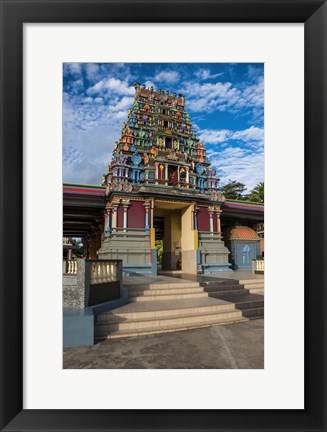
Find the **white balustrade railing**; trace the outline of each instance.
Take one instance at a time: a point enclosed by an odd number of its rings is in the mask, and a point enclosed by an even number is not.
[[[67,259],[66,264],[65,274],[77,274],[78,267],[77,260],[68,260]]]
[[[253,260],[252,261],[252,269],[253,273],[259,272],[262,273],[264,272],[264,260],[262,259],[255,259]]]
[[[98,284],[112,281],[117,280],[118,272],[117,274],[118,266],[118,265],[116,261],[110,262],[105,262],[107,261],[101,262],[92,262],[91,265],[91,270],[90,283],[93,284]]]

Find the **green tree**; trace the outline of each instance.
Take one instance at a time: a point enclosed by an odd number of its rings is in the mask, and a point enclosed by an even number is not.
[[[256,202],[260,203],[264,203],[264,182],[259,182],[250,192],[250,200]]]
[[[160,264],[162,262],[163,246],[163,240],[157,240],[156,239],[155,244],[157,255],[157,260]]]
[[[225,185],[221,187],[221,190],[224,195],[227,199],[240,200],[249,198],[244,194],[246,187],[243,183],[238,182],[234,180],[233,181],[229,179],[228,183]]]
[[[81,243],[81,239],[79,238],[71,238],[71,243],[73,246],[73,254],[78,258],[84,257],[83,256],[83,246]]]

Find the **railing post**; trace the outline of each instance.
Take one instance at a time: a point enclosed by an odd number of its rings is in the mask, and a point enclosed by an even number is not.
[[[217,225],[217,232],[220,237],[221,237],[221,223],[220,216],[222,212],[219,206],[219,208],[216,209]]]
[[[145,232],[148,233],[149,231],[150,226],[149,225],[149,212],[151,205],[151,204],[150,200],[146,200],[143,205],[144,205],[145,209]]]
[[[104,213],[107,218],[107,219],[104,224],[105,230],[105,234],[110,235],[111,231],[111,213],[112,209],[110,205],[107,205],[106,208],[105,213]]]
[[[211,206],[208,207],[209,218],[210,234],[212,235],[214,234],[213,223],[213,218],[214,208]]]
[[[128,208],[130,204],[130,200],[128,199],[124,199],[122,200],[123,208],[123,226],[124,230],[122,231],[126,232],[127,231],[128,223],[128,219],[127,221],[128,215]]]

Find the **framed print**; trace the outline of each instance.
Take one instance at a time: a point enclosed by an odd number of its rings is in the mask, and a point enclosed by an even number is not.
[[[213,430],[322,431],[326,429],[326,347],[325,290],[326,198],[325,194],[326,136],[326,1],[236,1],[154,2],[72,1],[16,2],[1,0],[1,125],[1,412],[1,430]],[[267,314],[265,318],[265,365],[261,370],[180,370],[168,367],[164,370],[124,370],[64,368],[62,361],[62,295],[58,291],[62,274],[62,121],[72,121],[80,106],[61,105],[63,84],[71,97],[76,95],[77,75],[89,64],[89,74],[101,65],[119,64],[125,78],[117,75],[111,85],[124,87],[126,102],[131,95],[131,81],[137,74],[130,65],[136,65],[151,97],[151,77],[161,72],[148,64],[178,64],[185,78],[181,85],[192,87],[198,96],[192,101],[195,107],[211,100],[203,98],[202,87],[189,78],[194,64],[235,64],[260,64],[264,70],[265,100],[265,177],[267,181],[266,222],[267,270],[265,276]],[[215,189],[214,173],[201,184],[201,167],[178,166],[176,154],[185,143],[174,141],[167,135],[162,140],[169,150],[169,161],[153,177],[166,186],[182,187],[195,177],[194,187]],[[122,100],[102,101],[100,74],[97,82],[84,84],[85,92],[110,113],[111,103],[122,104]],[[138,153],[129,149],[131,136],[123,126],[124,152],[130,153],[134,183],[139,180],[141,160]],[[129,202],[120,197],[121,211],[107,227],[127,229]],[[180,124],[162,111],[157,120],[165,130]],[[108,164],[111,151],[104,156],[93,135],[88,141],[100,155],[94,159]],[[167,84],[182,77],[170,66],[165,66]],[[180,243],[176,237],[172,257],[178,267]],[[208,219],[208,230],[220,232],[215,208],[216,221]],[[170,111],[174,111],[174,96],[157,91],[159,109],[161,96],[172,99]],[[146,201],[141,210],[148,231],[149,211]],[[114,165],[105,174],[106,186],[111,187]],[[93,156],[89,152],[79,166],[85,170]],[[195,150],[205,166],[204,149],[199,145]],[[95,122],[99,111],[93,112],[82,121]],[[208,78],[208,72],[201,66],[197,79]],[[252,248],[243,246],[243,264]],[[228,73],[226,69],[211,68],[211,74]],[[173,208],[162,204],[157,208],[165,214]],[[156,168],[154,162],[145,175],[148,180]],[[135,91],[143,104],[141,89],[136,82]],[[182,106],[183,95],[176,95],[176,105]],[[210,140],[214,126],[208,126],[206,138]],[[255,131],[263,137],[263,122]],[[80,155],[70,152],[70,160],[77,160]],[[255,98],[254,90],[243,97]],[[147,137],[137,136],[144,146]],[[65,67],[69,69],[69,75],[62,74]],[[145,151],[141,158],[152,157]],[[127,347],[122,355],[129,356]],[[163,216],[157,212],[157,222]],[[146,122],[144,115],[138,122]],[[124,122],[123,113],[118,120]]]

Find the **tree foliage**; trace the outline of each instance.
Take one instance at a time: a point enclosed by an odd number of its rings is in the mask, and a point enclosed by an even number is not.
[[[84,257],[83,256],[83,252],[84,248],[80,238],[71,238],[70,241],[73,246],[73,255],[78,258]]]
[[[224,195],[227,199],[239,200],[246,199],[247,197],[244,193],[244,192],[246,188],[245,184],[238,182],[234,180],[229,180],[227,184],[221,187],[221,190]]]
[[[264,182],[259,182],[250,192],[250,200],[256,202],[260,203],[264,203]]]
[[[163,240],[157,240],[155,241],[155,245],[157,256],[157,260],[160,264],[162,262],[163,246]]]

